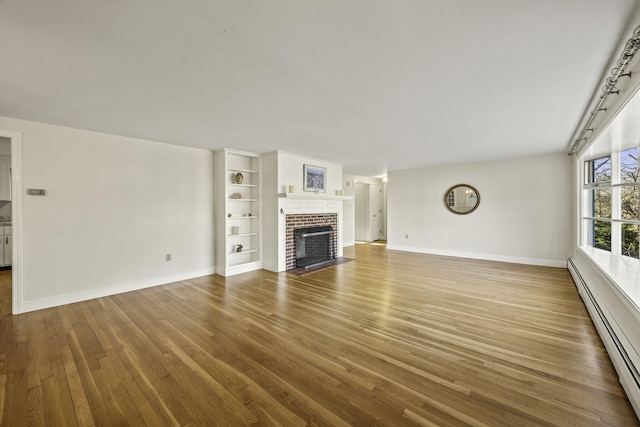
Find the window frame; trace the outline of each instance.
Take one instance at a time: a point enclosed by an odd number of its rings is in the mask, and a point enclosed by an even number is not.
[[[636,186],[640,189],[640,183],[634,183],[622,182],[621,177],[620,154],[630,148],[613,150],[606,155],[600,155],[582,158],[580,163],[582,168],[581,197],[581,230],[580,247],[608,253],[612,256],[638,261],[638,258],[623,254],[622,244],[623,240],[622,231],[622,224],[640,225],[640,220],[622,219],[622,202],[621,191],[622,187]],[[597,189],[609,189],[611,194],[610,218],[593,216],[593,210],[594,199],[590,194]],[[610,250],[603,249],[595,246],[595,235],[593,231],[596,221],[611,223]],[[595,161],[610,158],[610,179],[606,181],[596,181],[593,172],[593,167],[588,167]],[[640,243],[640,235],[638,238]]]

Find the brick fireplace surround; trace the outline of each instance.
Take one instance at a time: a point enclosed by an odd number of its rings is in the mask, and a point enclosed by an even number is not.
[[[333,239],[334,251],[337,255],[338,229],[338,213],[318,213],[316,214],[287,214],[285,218],[286,253],[286,270],[296,269],[296,261],[295,246],[294,229],[328,225],[333,227],[334,233]]]

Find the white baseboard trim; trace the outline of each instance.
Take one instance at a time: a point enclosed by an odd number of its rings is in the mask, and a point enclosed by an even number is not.
[[[551,260],[530,258],[516,257],[500,255],[479,253],[456,251],[445,250],[426,248],[421,248],[387,244],[387,249],[408,252],[420,253],[475,259],[513,263],[531,265],[552,267],[563,268],[567,268],[566,260]]]
[[[188,273],[180,274],[136,282],[125,283],[108,286],[71,293],[27,301],[23,300],[20,305],[23,313],[79,302],[97,298],[163,285],[179,281],[215,274],[215,268],[210,268],[194,271]]]
[[[218,268],[217,274],[227,277],[252,271],[259,270],[263,268],[263,263],[260,261],[254,261],[256,262],[251,262],[234,266],[230,266],[226,268],[221,268],[223,269]]]
[[[276,264],[267,263],[263,262],[263,264],[262,268],[265,270],[277,273],[279,272],[278,267]]]
[[[353,246],[355,245],[355,241],[348,241],[350,242],[345,242],[343,243],[343,247],[348,247]]]
[[[601,273],[582,256],[577,256],[568,261],[569,271],[618,375],[619,379],[636,414],[640,417],[640,374],[638,370],[640,366],[640,356],[636,350],[631,339],[637,338],[637,310],[627,304],[624,299],[618,294],[615,284],[609,282],[607,277]]]

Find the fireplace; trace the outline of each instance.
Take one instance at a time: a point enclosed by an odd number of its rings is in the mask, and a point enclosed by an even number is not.
[[[325,213],[314,213],[292,214],[286,214],[285,219],[286,226],[285,233],[286,270],[291,270],[298,267],[296,249],[295,230],[308,228],[325,227],[329,226],[332,230],[330,235],[330,248],[333,259],[341,255],[338,246],[338,214],[327,212]]]
[[[320,265],[335,259],[334,242],[334,231],[332,226],[316,226],[312,227],[299,228],[294,230],[294,239],[296,262],[296,268],[308,268]]]

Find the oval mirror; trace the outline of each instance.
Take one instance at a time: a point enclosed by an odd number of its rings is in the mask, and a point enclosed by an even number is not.
[[[445,206],[453,213],[462,215],[471,213],[478,208],[480,201],[480,195],[476,188],[467,184],[457,184],[448,189],[444,197]]]

